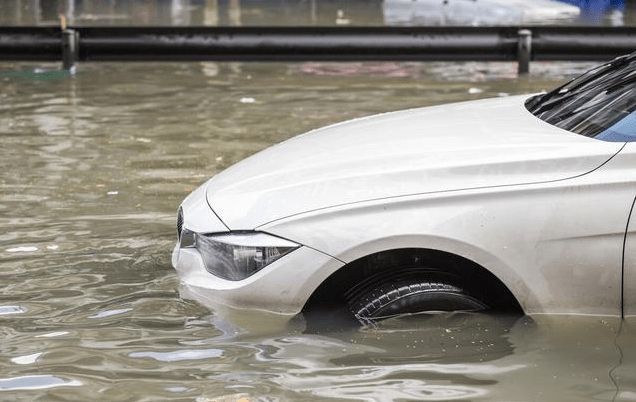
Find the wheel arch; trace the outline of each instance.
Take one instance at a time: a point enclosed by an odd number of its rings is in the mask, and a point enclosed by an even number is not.
[[[450,248],[447,239],[428,239],[424,242],[419,238],[415,241],[413,236],[404,236],[365,244],[350,250],[337,257],[346,263],[325,278],[311,293],[304,306],[303,311],[327,307],[334,307],[336,303],[343,303],[342,295],[346,288],[353,286],[365,279],[369,272],[396,269],[396,266],[389,265],[382,267],[382,260],[392,259],[403,260],[409,256],[414,256],[428,263],[437,262],[445,265],[447,270],[449,263],[453,268],[449,270],[454,274],[462,274],[467,282],[472,282],[470,286],[486,286],[485,291],[495,293],[499,303],[507,303],[512,307],[506,310],[526,312],[526,303],[534,296],[514,271],[495,256],[464,243],[454,242]],[[495,307],[506,307],[499,305]]]

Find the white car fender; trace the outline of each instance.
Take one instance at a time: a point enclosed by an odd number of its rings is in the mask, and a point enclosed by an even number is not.
[[[615,157],[593,173],[574,178],[538,184],[509,186],[394,198],[335,207],[298,215],[266,224],[258,229],[302,243],[348,263],[357,259],[377,252],[399,248],[428,248],[447,252],[464,257],[486,268],[507,286],[527,314],[546,313],[620,315],[622,250],[627,219],[636,188],[625,176],[627,163],[624,158]]]

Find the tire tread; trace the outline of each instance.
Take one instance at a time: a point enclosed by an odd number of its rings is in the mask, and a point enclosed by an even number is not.
[[[424,280],[408,283],[383,283],[375,287],[358,298],[350,302],[350,309],[356,319],[364,324],[370,324],[383,317],[376,316],[377,313],[387,306],[403,298],[414,295],[428,293],[451,294],[465,298],[471,299],[471,301],[483,304],[465,293],[460,287],[450,284],[437,281],[431,282]]]

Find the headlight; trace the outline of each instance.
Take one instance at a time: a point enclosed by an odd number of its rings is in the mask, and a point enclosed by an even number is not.
[[[285,255],[298,248],[298,244],[268,234],[257,232],[202,235],[185,229],[181,236],[181,247],[196,247],[202,257],[207,271],[216,276],[229,280],[241,280],[246,278]]]

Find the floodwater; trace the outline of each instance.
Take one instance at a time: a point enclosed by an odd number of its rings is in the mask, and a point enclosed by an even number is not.
[[[55,70],[56,65],[0,64],[0,400],[178,400],[182,401],[389,400],[636,400],[636,323],[604,317],[517,317],[462,314],[391,319],[377,328],[308,330],[301,316],[288,323],[260,312],[219,312],[190,299],[170,265],[170,252],[175,240],[175,211],[181,200],[207,177],[259,150],[314,127],[373,113],[455,101],[538,91],[551,87],[589,65],[533,63],[531,76],[517,79],[514,64],[447,63],[245,64],[233,63],[133,64],[81,64],[75,77]]]

